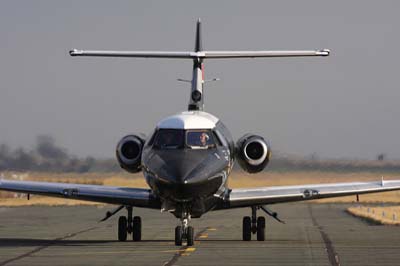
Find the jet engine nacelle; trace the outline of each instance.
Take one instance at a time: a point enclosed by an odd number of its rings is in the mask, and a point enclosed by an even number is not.
[[[242,169],[250,173],[256,173],[262,171],[267,165],[270,159],[271,153],[270,147],[267,141],[262,138],[261,136],[249,134],[246,134],[241,138],[237,141],[236,148],[236,157],[238,162]]]
[[[131,173],[136,173],[141,171],[141,158],[143,147],[145,142],[145,138],[141,136],[133,135],[127,135],[120,140],[117,145],[116,150],[116,156],[121,168]]]

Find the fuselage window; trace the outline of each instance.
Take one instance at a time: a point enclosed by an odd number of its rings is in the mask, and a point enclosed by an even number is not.
[[[203,149],[215,147],[215,144],[213,136],[210,130],[188,130],[186,134],[186,144],[189,148],[196,149]]]
[[[157,134],[155,138],[154,145],[155,148],[162,149],[180,149],[184,147],[184,137],[185,135],[184,130],[178,129],[160,129]]]

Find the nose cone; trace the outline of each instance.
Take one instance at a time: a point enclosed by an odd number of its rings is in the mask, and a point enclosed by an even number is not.
[[[206,158],[203,154],[199,156],[191,156],[185,152],[172,156],[167,156],[163,157],[165,164],[163,168],[163,174],[159,176],[161,176],[169,181],[170,183],[183,184],[187,183],[187,179],[193,174],[192,172],[198,167],[199,163]]]
[[[186,184],[203,181],[227,167],[228,161],[218,154],[218,150],[212,149],[214,150],[156,150],[149,159],[146,164],[155,174],[169,183]]]
[[[158,187],[160,191],[173,197],[183,199],[215,193],[223,181],[223,172],[228,166],[228,161],[221,155],[217,149],[211,149],[209,150],[175,150],[171,151],[165,150],[157,150],[152,157],[147,163],[147,165],[157,177],[160,183]]]

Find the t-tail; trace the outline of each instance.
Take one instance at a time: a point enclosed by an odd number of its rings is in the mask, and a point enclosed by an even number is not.
[[[199,57],[195,57],[197,58],[193,58],[193,67],[191,85],[192,83],[191,89],[191,93],[188,108],[188,110],[203,110],[204,106],[203,96],[204,80],[204,70],[203,59]],[[201,22],[199,18],[196,26],[195,49],[195,53],[201,53],[202,51]]]
[[[189,101],[188,110],[204,110],[204,97],[203,93],[204,83],[204,59],[217,59],[240,58],[276,57],[297,57],[320,56],[329,56],[331,51],[327,49],[315,50],[286,50],[264,51],[204,51],[202,47],[201,22],[199,18],[196,26],[195,47],[194,51],[121,51],[89,50],[84,50],[74,49],[69,52],[71,56],[83,56],[106,57],[120,57],[153,58],[187,59],[193,60],[193,68],[191,84],[191,92]]]

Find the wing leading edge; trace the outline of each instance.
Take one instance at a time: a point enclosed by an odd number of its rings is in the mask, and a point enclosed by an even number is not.
[[[389,191],[400,190],[400,180],[382,181],[375,182],[356,182],[342,183],[320,184],[307,185],[287,186],[266,187],[243,189],[233,189],[230,193],[225,203],[226,205],[222,207],[223,209],[262,205],[280,203],[319,199],[345,196],[352,195],[372,193]]]
[[[0,190],[24,193],[43,195],[47,196],[90,201],[114,204],[160,209],[160,201],[153,195],[149,189],[136,188],[118,187],[95,185],[89,185],[65,183],[57,183],[43,182],[25,181],[3,180],[0,179]]]

